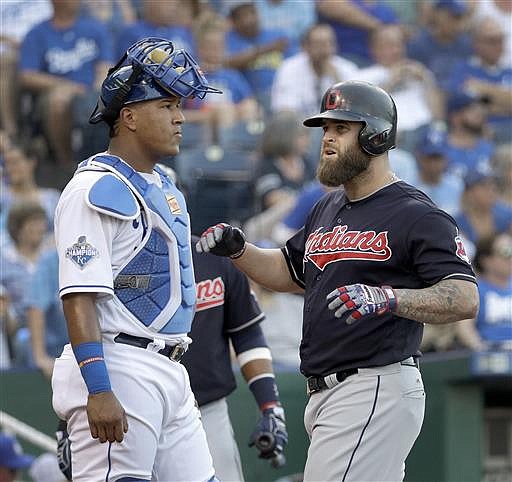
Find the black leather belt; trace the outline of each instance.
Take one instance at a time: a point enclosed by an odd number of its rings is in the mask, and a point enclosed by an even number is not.
[[[358,373],[358,369],[354,368],[337,372],[334,374],[324,377],[319,376],[317,377],[313,376],[307,378],[307,391],[308,395],[329,388],[331,388],[336,385],[343,382],[347,378],[353,375]]]
[[[332,388],[341,383],[349,377],[358,373],[359,369],[357,368],[343,370],[324,377],[320,376],[307,377],[307,394],[310,395],[325,389]],[[418,358],[411,357],[399,363],[404,366],[410,366],[419,368],[419,363]]]
[[[150,344],[154,343],[153,339],[138,337],[124,333],[120,333],[114,338],[114,342],[128,345],[145,349],[147,349]],[[181,343],[174,345],[167,345],[163,348],[154,352],[161,354],[173,361],[180,362],[187,349],[186,345]]]

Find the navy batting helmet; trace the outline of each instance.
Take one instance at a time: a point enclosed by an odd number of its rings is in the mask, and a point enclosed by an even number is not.
[[[354,122],[363,122],[364,124],[359,134],[359,143],[361,148],[370,155],[375,156],[382,154],[388,150],[395,147],[397,123],[397,113],[395,103],[389,94],[382,89],[369,83],[357,81],[346,81],[335,84],[327,90],[323,97],[320,109],[321,113],[304,120],[303,124],[308,127],[317,127],[324,126],[324,119],[343,120]]]
[[[195,97],[204,98],[207,93],[222,93],[209,85],[200,68],[192,56],[182,49],[175,50],[172,42],[164,39],[150,37],[140,40],[131,46],[117,64],[109,72],[102,85],[100,97],[97,105],[89,120],[90,124],[104,121],[111,126],[116,120],[123,105],[166,97],[173,95],[180,97]]]

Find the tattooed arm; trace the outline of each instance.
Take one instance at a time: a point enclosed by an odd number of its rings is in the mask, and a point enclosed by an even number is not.
[[[471,282],[457,279],[445,279],[428,288],[420,289],[394,289],[397,299],[397,307],[394,312],[398,315],[416,321],[433,324],[443,324],[476,317],[479,306],[479,299],[477,285]]]

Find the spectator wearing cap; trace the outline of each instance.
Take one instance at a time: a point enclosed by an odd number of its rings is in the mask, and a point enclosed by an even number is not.
[[[433,3],[431,22],[408,42],[408,55],[426,66],[435,76],[440,88],[446,88],[446,84],[450,74],[453,64],[461,59],[470,59],[472,48],[470,38],[467,33],[468,5],[463,0],[440,0]]]
[[[497,192],[495,180],[490,173],[474,170],[467,173],[464,179],[464,183],[465,187],[461,201],[461,208],[459,213],[455,218],[456,222],[466,239],[476,245],[480,239],[494,236],[500,233],[510,231],[512,227],[512,209],[497,199]]]
[[[30,467],[35,457],[24,453],[20,445],[14,436],[9,435],[4,432],[0,432],[0,482],[14,482],[19,474],[19,471]]]
[[[471,31],[474,54],[467,62],[463,60],[454,65],[448,83],[448,91],[453,93],[462,91],[479,98],[485,98],[489,104],[489,122],[494,132],[495,142],[500,143],[509,142],[512,129],[512,68],[502,66],[500,60],[504,51],[505,34],[500,24],[490,18],[483,18],[476,21]]]
[[[508,232],[499,235],[484,238],[478,243],[474,263],[478,278],[480,302],[480,309],[476,319],[459,322],[456,326],[458,337],[463,345],[473,350],[478,351],[489,349],[512,349],[512,237]]]
[[[449,169],[454,173],[462,178],[468,171],[475,170],[486,171],[490,169],[490,162],[495,150],[495,143],[489,139],[488,106],[482,99],[463,92],[451,93],[447,101],[448,134],[446,142],[445,154],[448,160]]]
[[[463,184],[461,179],[447,170],[448,163],[445,154],[445,137],[444,133],[437,131],[429,131],[423,141],[419,143],[416,154],[417,164],[418,169],[416,178],[408,181],[429,196],[436,204],[437,206],[453,216],[459,213],[460,206],[460,202],[463,190]]]
[[[298,46],[281,31],[266,29],[261,23],[257,9],[254,1],[240,1],[229,2],[229,17],[233,27],[227,34],[226,40],[227,50],[226,66],[240,70],[247,80],[254,92],[258,102],[267,113],[270,109],[270,93],[275,74],[285,58],[294,54]]]
[[[353,61],[360,67],[365,67],[371,64],[372,60],[370,52],[370,36],[385,25],[398,23],[398,18],[393,9],[383,1],[355,0],[345,1],[317,0],[317,7],[320,22],[327,23],[332,26],[335,32],[338,46],[337,53]]]

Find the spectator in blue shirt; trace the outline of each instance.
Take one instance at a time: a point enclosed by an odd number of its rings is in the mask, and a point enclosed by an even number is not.
[[[460,322],[457,326],[458,335],[463,345],[473,350],[478,351],[493,349],[512,349],[512,237],[508,232],[497,236],[493,236],[482,239],[478,244],[474,264],[478,274],[478,281],[480,300],[480,307],[477,319]]]
[[[461,201],[461,209],[459,214],[454,217],[463,236],[475,245],[483,238],[495,236],[500,233],[509,232],[512,228],[512,209],[497,199],[497,192],[495,180],[491,175],[485,172],[477,171],[469,171],[464,178],[465,189]]]
[[[41,109],[44,117],[44,125],[49,144],[58,163],[66,166],[72,159],[71,136],[72,119],[71,114],[71,104],[74,98],[100,86],[107,73],[109,63],[113,61],[112,43],[106,28],[100,21],[80,16],[80,0],[52,0],[54,10],[52,18],[37,25],[29,31],[22,43],[19,68],[23,86],[36,94],[43,94]]]
[[[490,160],[495,150],[495,144],[489,139],[488,104],[479,99],[462,92],[457,92],[450,95],[446,103],[448,123],[448,136],[446,140],[444,153],[448,160],[449,169],[455,174],[463,178],[467,172],[473,170],[490,171]]]
[[[468,6],[463,0],[438,0],[433,6],[431,23],[408,42],[408,52],[410,57],[424,64],[435,76],[439,86],[443,89],[447,88],[446,84],[454,63],[458,62],[462,59],[469,59],[472,50],[470,38],[466,31],[467,26]]]
[[[295,0],[258,0],[256,4],[261,22],[267,29],[283,31],[289,38],[293,39],[294,42],[299,43],[304,33],[316,23],[317,17],[314,1],[304,1],[298,2]]]
[[[44,253],[40,258],[30,284],[26,301],[27,317],[30,334],[32,357],[34,363],[50,380],[55,358],[60,355],[64,346],[68,341],[67,329],[61,302],[59,297],[58,270],[58,256],[55,249]]]
[[[13,242],[2,250],[0,256],[0,283],[5,289],[12,308],[17,330],[13,353],[17,365],[27,365],[30,361],[30,354],[27,346],[28,332],[26,314],[26,309],[27,286],[29,286],[37,264],[44,249],[43,243],[47,230],[47,218],[44,210],[39,204],[26,202],[12,206],[8,218],[8,231]]]
[[[448,163],[444,153],[445,149],[445,135],[441,132],[431,130],[418,145],[416,158],[418,168],[416,177],[412,179],[408,180],[408,182],[427,194],[436,204],[440,208],[453,216],[458,214],[460,207],[461,198],[464,186],[461,179],[447,170]]]
[[[255,99],[252,89],[245,78],[239,71],[224,67],[225,53],[225,21],[219,17],[207,17],[204,22],[198,25],[196,36],[198,55],[198,61],[208,78],[209,83],[222,91],[222,95],[209,97],[204,99],[185,99],[183,104],[185,116],[187,120],[184,130],[189,133],[185,137],[194,143],[201,142],[208,144],[222,144],[226,137],[230,138],[230,132],[238,126],[243,127],[248,123],[257,119],[258,115],[258,105]],[[201,132],[190,135],[189,131],[198,126],[202,126]]]
[[[398,23],[398,18],[393,9],[382,1],[376,0],[346,0],[342,1],[318,0],[317,7],[320,22],[330,24],[335,30],[338,46],[338,54],[351,60],[361,67],[367,67],[372,61],[369,48],[370,35],[379,29],[382,25]]]
[[[469,61],[462,61],[454,66],[449,79],[449,92],[458,92],[463,91],[474,96],[487,99],[489,103],[490,114],[489,119],[490,125],[494,131],[494,136],[497,143],[509,142],[512,129],[512,68],[501,66],[500,62],[504,49],[505,35],[501,27],[495,20],[488,18],[483,18],[478,20],[473,29],[472,34],[473,47],[475,54]]]
[[[275,74],[285,57],[289,56],[297,51],[297,46],[283,32],[276,30],[268,30],[261,25],[257,9],[254,2],[248,1],[232,3],[230,14],[230,18],[232,22],[232,30],[226,35],[228,56],[226,60],[226,65],[242,72],[255,94],[258,101],[268,113],[270,109],[270,93]]]
[[[58,202],[60,194],[57,189],[41,187],[36,184],[35,173],[37,165],[37,160],[35,152],[29,150],[25,150],[17,146],[13,146],[6,151],[4,155],[4,162],[3,166],[6,183],[0,191],[0,233],[4,233],[7,225],[7,218],[11,205],[25,201],[34,201],[40,204],[44,208],[49,224],[49,231],[53,232],[53,224],[54,212]],[[3,246],[7,240],[1,239],[0,246]]]

